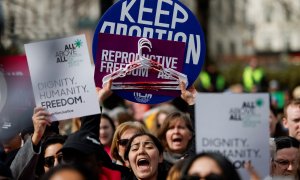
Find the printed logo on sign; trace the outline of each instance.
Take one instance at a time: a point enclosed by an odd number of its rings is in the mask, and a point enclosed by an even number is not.
[[[256,109],[261,107],[263,104],[264,103],[262,99],[258,99],[255,101],[244,101],[241,105],[240,107],[231,108],[229,114],[229,120],[232,121],[240,121],[243,123],[244,127],[256,127],[261,122],[257,119],[260,119],[260,115],[256,112]]]
[[[143,94],[138,92],[134,92],[134,97],[137,102],[142,103],[146,103],[150,101],[152,97],[152,94],[147,94],[147,93],[143,95]]]
[[[79,55],[77,50],[82,47],[83,44],[81,40],[80,39],[76,39],[74,43],[69,44],[65,44],[64,49],[56,52],[56,62],[59,63],[67,63],[71,66],[73,66],[77,64],[83,60],[76,58],[79,57],[81,56]]]

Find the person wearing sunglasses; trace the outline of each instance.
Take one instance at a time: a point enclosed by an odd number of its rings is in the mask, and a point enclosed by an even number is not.
[[[32,121],[33,123],[33,130],[34,128],[33,134],[30,134],[30,138],[27,138],[27,139],[16,155],[10,166],[11,171],[14,178],[20,180],[24,179],[25,180],[34,180],[36,176],[35,171],[39,157],[40,157],[41,150],[41,146],[42,138],[43,138],[46,131],[47,127],[51,127],[54,123],[52,124],[50,120],[50,114],[45,108],[41,107],[35,107],[33,111]]]
[[[33,132],[20,149],[14,159],[10,167],[14,178],[20,180],[33,180],[39,178],[43,174],[51,167],[57,164],[58,161],[54,158],[53,164],[50,162],[52,158],[58,150],[60,150],[66,138],[63,136],[57,135],[58,131],[58,123],[52,122],[50,120],[50,113],[47,112],[47,110],[41,107],[36,107],[33,114],[32,118],[33,126]],[[48,160],[45,160],[45,156],[49,157]]]
[[[132,121],[128,121],[130,122],[125,122],[119,125],[116,130],[114,134],[114,135],[111,147],[111,153],[112,157],[116,164],[126,166],[125,162],[124,157],[125,150],[130,138],[134,135],[138,133],[141,133],[148,132],[148,131],[141,123]]]
[[[57,153],[61,150],[66,139],[66,137],[61,135],[55,134],[47,137],[46,137],[42,144],[41,156],[40,156],[38,165],[40,165],[37,168],[38,170],[41,164],[42,164],[43,169],[42,170],[40,169],[38,174],[45,174],[43,173],[49,171],[49,169],[60,164],[60,163],[62,159],[62,153]]]
[[[219,153],[215,152],[203,152],[199,154],[198,154],[192,158],[189,159],[186,163],[182,169],[182,180],[203,180],[201,179],[210,180],[241,180],[241,179],[237,171],[233,165],[226,157]]]

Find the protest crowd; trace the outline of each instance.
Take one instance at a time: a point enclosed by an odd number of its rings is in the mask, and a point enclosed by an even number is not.
[[[64,179],[84,180],[103,179],[166,179],[170,180],[189,179],[217,179],[230,180],[241,179],[240,175],[229,159],[220,153],[214,152],[207,152],[195,153],[195,123],[194,108],[197,91],[194,85],[185,90],[185,85],[181,82],[181,96],[170,101],[152,106],[130,102],[119,98],[110,89],[112,80],[105,87],[96,89],[102,113],[65,121],[57,121],[51,122],[46,108],[40,107],[35,107],[32,116],[32,127],[12,135],[8,138],[1,140],[1,148],[0,175],[1,179],[33,179],[49,179],[53,180]],[[270,172],[269,177],[263,178],[258,174],[255,168],[249,161],[243,165],[252,180],[265,179],[299,179],[299,147],[300,135],[299,131],[300,113],[300,100],[295,97],[286,100],[285,107],[279,108],[275,102],[270,105],[269,127],[270,133]],[[261,92],[262,84],[253,83],[251,88],[248,82],[247,91],[252,88],[252,92]],[[270,98],[272,103],[272,94],[270,92]]]
[[[261,93],[268,94],[270,105],[264,115],[268,115],[269,119],[264,119],[269,126],[269,136],[266,145],[269,149],[268,165],[269,171],[268,176],[260,174],[260,169],[249,161],[242,162],[239,168],[243,169],[251,180],[300,180],[300,85],[289,92],[280,88],[279,81],[267,79],[264,69],[259,66],[257,57],[251,57],[240,78],[241,84],[228,85],[225,78],[213,62],[203,62],[205,57],[202,53],[204,40],[201,33],[201,39],[196,25],[187,20],[189,16],[186,10],[176,3],[168,9],[161,5],[173,5],[173,1],[159,0],[156,8],[143,7],[145,1],[139,1],[139,6],[133,1],[121,3],[116,8],[120,8],[121,18],[116,23],[110,19],[115,13],[105,16],[108,20],[103,20],[97,29],[102,34],[96,34],[96,40],[92,45],[100,45],[104,42],[110,44],[112,40],[104,41],[100,38],[116,38],[116,34],[109,34],[103,30],[117,31],[128,38],[136,31],[144,34],[127,40],[137,40],[133,38],[145,36],[154,32],[160,36],[167,35],[169,40],[160,38],[152,38],[153,44],[163,49],[171,43],[184,53],[186,49],[179,41],[183,39],[188,40],[187,48],[191,59],[181,64],[175,57],[172,59],[169,51],[166,56],[155,56],[151,59],[142,56],[141,48],[137,49],[140,54],[124,52],[132,47],[126,47],[122,55],[121,51],[104,50],[101,64],[104,69],[102,73],[116,74],[118,68],[129,67],[123,56],[135,55],[129,60],[134,60],[138,57],[145,61],[139,61],[144,67],[152,65],[156,73],[161,72],[166,67],[174,71],[177,67],[176,76],[182,75],[181,72],[196,74],[195,67],[199,68],[199,74],[194,82],[187,87],[185,83],[178,77],[180,95],[171,100],[156,104],[141,104],[133,102],[119,96],[112,88],[113,79],[109,79],[103,86],[95,88],[99,105],[100,113],[75,118],[52,121],[53,114],[49,113],[47,108],[51,108],[85,102],[80,96],[68,99],[61,99],[42,102],[40,106],[30,108],[30,127],[16,131],[0,121],[0,180],[133,180],[242,180],[243,176],[230,158],[218,151],[197,151],[196,130],[196,114],[199,109],[195,108],[198,92],[209,94],[257,94]],[[67,61],[64,56],[76,57],[75,48],[80,57],[79,50],[83,46],[81,41],[76,40],[74,44],[65,45],[63,49],[55,53],[58,58],[56,63],[60,64]],[[87,85],[76,85],[77,81],[72,76],[58,80],[61,87],[71,84],[73,88],[66,89],[74,94],[92,91]],[[51,81],[41,82],[37,85],[40,91],[45,89],[44,94],[40,94],[41,99],[51,98],[58,94]],[[134,81],[121,87],[140,85],[139,87],[159,90],[160,85],[164,85],[165,81],[155,82]],[[247,146],[246,140],[237,138],[231,142],[218,142],[224,144],[237,143]],[[136,74],[131,71],[125,71],[121,76],[130,72],[132,76],[148,78],[148,72],[141,76],[142,71]],[[28,120],[29,117],[15,114],[18,118],[18,122]],[[218,114],[223,110],[216,108],[208,112]],[[56,75],[49,66],[43,75],[48,73]],[[155,20],[150,21],[146,18],[151,15],[155,15]],[[144,48],[150,50],[151,44],[142,44]],[[264,139],[253,132],[254,139]],[[150,24],[158,25],[159,29],[146,26]],[[124,19],[136,24],[125,24]],[[159,58],[158,63],[153,63],[153,58]],[[80,72],[80,77],[84,79],[86,74]],[[220,136],[227,135],[210,130]],[[123,46],[123,41],[118,41],[117,45]],[[173,21],[168,23],[164,21],[169,18]],[[249,151],[258,156],[258,151]],[[70,65],[76,67],[80,61]],[[141,9],[134,8],[129,11],[135,5]],[[181,25],[183,30],[177,31]],[[169,80],[167,75],[163,80]],[[43,59],[36,55],[38,60]],[[60,95],[66,92],[61,90]],[[26,50],[30,49],[29,43]],[[100,64],[96,62],[95,67]],[[66,111],[62,108],[60,112]]]

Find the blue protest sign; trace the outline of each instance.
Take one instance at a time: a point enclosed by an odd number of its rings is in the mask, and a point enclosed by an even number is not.
[[[97,86],[102,86],[101,82],[98,78],[108,74],[107,70],[104,72],[100,62],[105,60],[102,59],[104,49],[106,52],[110,50],[100,45],[105,40],[101,37],[107,37],[105,34],[115,35],[114,39],[119,39],[119,42],[112,42],[115,43],[124,43],[124,39],[131,37],[135,38],[134,43],[137,37],[144,37],[150,40],[153,39],[161,40],[162,44],[175,43],[179,42],[184,43],[183,58],[178,59],[176,63],[180,64],[181,68],[176,70],[187,76],[187,81],[188,87],[191,86],[198,76],[204,63],[205,53],[205,45],[203,32],[196,18],[188,8],[180,2],[176,0],[120,0],[111,7],[102,17],[99,22],[95,31],[93,42],[93,56],[96,67],[95,72],[95,81]],[[155,93],[156,90],[151,89],[147,91],[120,89],[118,90],[113,90],[120,96],[131,101],[142,103],[153,104],[163,102],[174,98],[174,93],[169,93],[173,95],[165,95],[168,93]],[[181,49],[176,49],[172,46],[160,46],[160,47],[169,51],[177,51],[181,52]],[[180,90],[176,89],[177,95],[180,95]],[[173,90],[165,90],[166,92],[175,91]],[[137,47],[136,51],[131,53],[137,53]],[[167,68],[171,68],[164,65],[163,66]],[[122,57],[121,59],[128,58],[126,57]],[[148,96],[147,100],[143,99]],[[183,46],[175,46],[179,48]],[[167,56],[171,56],[170,52]],[[153,59],[154,61],[158,61],[157,59]],[[143,101],[139,101],[142,97]],[[180,55],[175,57],[181,57]],[[123,36],[127,38],[122,38]],[[115,48],[113,48],[116,53]]]

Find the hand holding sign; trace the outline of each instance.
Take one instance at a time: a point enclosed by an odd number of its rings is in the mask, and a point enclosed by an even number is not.
[[[112,79],[110,79],[105,85],[103,88],[97,87],[96,88],[97,93],[98,97],[98,100],[100,104],[102,104],[106,98],[107,99],[112,93],[111,89],[112,83]]]
[[[134,102],[146,104],[155,104],[170,100],[180,95],[180,89],[178,82],[171,82],[169,77],[180,73],[184,75],[186,80],[186,84],[189,88],[198,76],[204,62],[205,54],[205,50],[204,35],[197,19],[190,10],[179,1],[175,0],[166,1],[162,0],[120,0],[113,5],[102,17],[99,22],[95,31],[93,42],[93,53],[95,64],[95,80],[96,86],[101,87],[103,77],[109,74],[119,73],[126,76],[114,84],[112,88],[117,95],[123,98]],[[143,52],[143,56],[152,61],[148,61],[160,70],[164,68],[166,70],[155,74],[155,70],[150,65],[151,70],[144,68],[140,68],[128,71],[127,70],[133,68],[131,63],[142,57],[136,49],[137,40],[145,38],[149,39],[152,45],[151,52]]]
[[[195,100],[196,98],[197,92],[194,86],[195,85],[193,85],[187,89],[186,90],[186,86],[184,82],[180,82],[181,93],[181,97],[184,101],[188,103],[188,105],[193,105],[195,104]]]
[[[35,145],[39,144],[40,141],[42,137],[43,136],[47,125],[50,126],[51,124],[50,118],[51,114],[48,112],[42,107],[35,107],[34,109],[34,113],[32,117],[33,124],[34,128],[34,132],[32,138],[32,143]]]
[[[51,114],[51,121],[62,120],[94,114],[100,113],[99,104],[96,98],[95,85],[93,78],[93,67],[91,66],[88,49],[88,48],[84,34],[70,37],[27,44],[25,44],[25,48],[33,89],[36,106],[41,106],[47,109]]]

